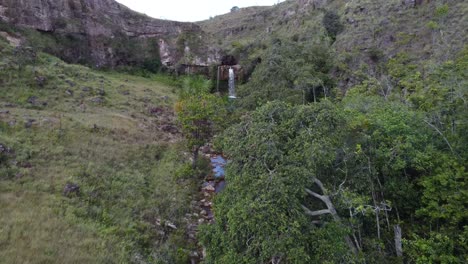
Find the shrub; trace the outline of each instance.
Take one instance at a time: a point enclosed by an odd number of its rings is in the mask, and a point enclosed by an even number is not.
[[[382,50],[377,47],[373,46],[375,47],[371,47],[368,52],[369,57],[373,62],[377,62],[381,60],[384,56],[384,54]]]
[[[344,26],[340,20],[340,16],[334,11],[326,11],[322,22],[329,36],[334,40],[335,40],[337,35],[344,30]]]

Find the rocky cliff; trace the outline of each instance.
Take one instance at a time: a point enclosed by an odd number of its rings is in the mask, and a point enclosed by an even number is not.
[[[217,58],[210,57],[207,46],[204,42],[204,33],[198,25],[191,23],[185,23],[155,19],[133,11],[113,0],[0,0],[0,19],[5,23],[12,24],[21,28],[27,28],[39,31],[41,35],[54,40],[57,45],[53,49],[48,45],[49,52],[54,54],[69,62],[77,62],[91,64],[97,67],[113,67],[121,65],[132,65],[149,63],[161,60],[164,65],[171,66],[181,63],[187,63],[203,65],[208,64]]]

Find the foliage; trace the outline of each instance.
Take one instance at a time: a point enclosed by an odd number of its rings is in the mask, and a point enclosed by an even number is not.
[[[468,212],[461,208],[466,208],[468,199],[468,190],[467,183],[468,175],[464,166],[459,164],[448,156],[440,156],[438,162],[441,164],[436,168],[431,177],[425,177],[420,183],[424,188],[422,199],[425,206],[418,210],[418,214],[426,216],[434,223],[443,224],[448,229],[456,229],[446,231],[455,231],[458,226],[468,219]]]
[[[253,109],[264,104],[269,101],[276,100],[280,100],[296,104],[303,104],[307,102],[316,101],[323,97],[330,96],[334,84],[329,75],[329,73],[333,65],[332,53],[326,46],[311,44],[302,44],[285,40],[277,40],[268,50],[261,63],[256,67],[249,83],[244,86],[239,88],[239,96],[241,99],[241,105],[248,109]]]
[[[462,263],[454,255],[455,251],[454,244],[452,239],[439,233],[432,232],[428,236],[428,238],[421,238],[415,235],[412,240],[406,241],[408,248],[408,253],[409,257],[413,262],[418,264],[429,263]]]
[[[225,113],[223,100],[215,95],[207,94],[194,96],[178,102],[176,106],[176,110],[178,115],[178,119],[182,126],[182,130],[188,141],[188,145],[190,149],[200,147],[206,143],[214,134],[219,123],[223,121],[223,116]]]
[[[304,188],[313,188],[312,177],[319,177],[328,183],[331,179],[320,173],[325,173],[334,162],[336,149],[341,133],[334,133],[334,127],[341,127],[344,120],[338,109],[329,102],[325,101],[317,105],[299,106],[293,107],[277,102],[268,103],[245,118],[241,123],[230,128],[224,133],[223,150],[231,160],[227,170],[227,178],[229,184],[223,193],[218,196],[215,202],[216,223],[205,228],[202,235],[202,242],[207,248],[207,263],[237,263],[253,263],[283,260],[287,263],[309,263],[314,259],[324,258],[331,262],[349,262],[356,258],[349,251],[344,239],[348,232],[343,223],[324,224],[324,230],[316,230],[302,209],[302,204],[321,205],[305,196]],[[330,237],[336,238],[332,243]],[[328,242],[316,238],[321,237]]]
[[[435,13],[434,15],[439,18],[447,16],[449,12],[449,6],[447,4],[443,4],[443,5],[438,6],[435,11]]]
[[[230,11],[233,12],[239,11],[240,8],[237,6],[233,6]]]
[[[291,178],[287,170],[280,170],[280,158],[285,154],[287,146],[285,141],[290,133],[284,123],[276,123],[285,121],[292,115],[285,104],[267,104],[241,123],[227,130],[224,152],[232,159],[227,172],[229,184],[227,189],[216,198],[215,212],[217,216],[216,222],[210,226],[206,226],[201,238],[203,243],[207,248],[207,263],[249,263],[266,262],[276,258],[297,263],[307,263],[311,259],[307,254],[307,250],[310,246],[306,239],[311,231],[306,219],[302,213],[298,199],[303,191],[295,187],[301,175]]]
[[[454,161],[455,155],[438,148],[444,139],[435,137],[430,127],[426,124],[424,114],[400,103],[389,101],[373,96],[346,97],[342,103],[334,104],[326,100],[314,105],[292,106],[277,102],[271,102],[246,115],[241,123],[230,128],[223,134],[222,147],[231,160],[227,170],[228,187],[215,200],[216,223],[205,228],[202,233],[202,242],[207,249],[207,263],[252,263],[282,260],[286,262],[303,263],[320,260],[331,263],[361,262],[360,256],[368,262],[391,263],[399,258],[394,257],[393,227],[398,225],[404,230],[408,245],[412,245],[406,256],[411,259],[418,254],[424,255],[427,227],[418,225],[429,220],[441,225],[436,236],[450,244],[436,243],[432,246],[446,249],[442,258],[456,262],[464,257],[455,249],[467,247],[464,240],[457,235],[466,218],[465,210],[459,210],[466,207],[466,175],[464,167]],[[330,198],[340,219],[328,216],[320,211],[325,206],[319,199],[306,195],[303,190],[307,188],[315,192],[320,191],[314,183],[316,178],[323,183],[322,192]],[[315,213],[318,226],[313,225],[302,206]],[[352,237],[352,244],[359,250],[359,255],[354,255],[345,240]],[[289,238],[296,242],[290,245]]]
[[[179,92],[179,98],[182,99],[186,99],[192,96],[197,96],[207,94],[210,92],[212,86],[211,81],[200,75],[196,75],[194,76],[186,76],[181,78],[181,88]]]
[[[398,181],[392,184],[396,187],[391,193],[397,194],[396,198],[401,199],[400,203],[406,207],[407,216],[402,216],[402,210],[398,206],[399,218],[408,221],[408,217],[422,223],[416,228],[409,227],[406,243],[408,252],[407,257],[417,263],[458,263],[467,258],[466,254],[462,253],[467,244],[463,236],[468,216],[463,208],[467,208],[466,165],[466,132],[467,87],[466,80],[467,48],[458,53],[457,59],[437,64],[431,61],[423,65],[417,64],[412,54],[401,53],[389,60],[386,67],[391,80],[389,92],[385,94],[385,99],[403,101],[411,109],[420,110],[418,126],[426,126],[423,130],[426,140],[431,140],[431,144],[421,142],[416,145],[427,144],[428,148],[416,156],[417,166],[411,169],[412,173],[417,177],[406,183]],[[371,86],[368,82],[356,87],[362,91],[359,96],[369,92]],[[374,81],[372,89],[377,91],[382,89],[381,83]],[[404,149],[404,153],[412,153],[418,149],[414,146]],[[412,137],[421,141],[423,137],[420,132]],[[378,157],[378,153],[373,153],[367,157]],[[384,117],[383,120],[390,120],[394,117]],[[394,161],[394,158],[388,157],[384,159]],[[403,189],[402,186],[409,187],[412,189]],[[405,163],[411,160],[404,158]],[[386,186],[390,182],[385,179]],[[407,196],[410,192],[414,195]],[[394,143],[390,145],[399,146]],[[402,116],[396,119],[401,120]],[[364,85],[367,89],[362,89]],[[414,210],[416,214],[410,212]]]
[[[324,15],[322,23],[326,30],[329,36],[334,40],[336,39],[336,36],[344,30],[344,26],[340,19],[340,16],[335,12],[337,11],[327,10]]]
[[[211,87],[210,82],[200,77],[188,77],[184,80],[182,89],[180,93],[180,99],[176,104],[175,108],[182,131],[186,138],[188,147],[193,153],[193,168],[197,162],[199,148],[208,142],[222,127],[227,115],[226,101],[216,95],[208,93]]]
[[[462,1],[448,4],[433,2],[413,8],[401,8],[399,1],[382,3],[350,1],[342,11],[349,26],[345,33],[341,17],[334,11],[305,11],[293,1],[281,4],[277,9],[259,8],[261,14],[253,25],[249,9],[212,19],[214,31],[242,62],[255,60],[255,70],[249,82],[239,88],[239,100],[232,102],[210,93],[211,82],[201,77],[174,78],[149,74],[160,70],[159,49],[155,38],[142,42],[117,33],[114,40],[96,39],[100,44],[111,47],[120,59],[117,64],[135,66],[146,79],[109,72],[96,72],[83,67],[70,65],[38,51],[45,51],[86,64],[91,53],[83,36],[75,34],[54,34],[11,28],[0,22],[0,29],[14,36],[25,35],[33,53],[20,46],[16,51],[0,37],[0,104],[10,111],[0,113],[0,143],[12,150],[0,152],[0,256],[5,262],[134,263],[188,263],[189,253],[199,246],[187,240],[186,233],[193,208],[189,206],[198,189],[196,179],[206,175],[209,161],[197,158],[199,147],[216,138],[216,147],[229,157],[226,173],[227,188],[214,198],[215,223],[201,227],[199,238],[207,254],[206,263],[462,263],[468,259],[467,170],[468,122],[467,89],[468,47],[453,55],[465,38],[459,34],[464,23],[456,23],[464,13]],[[186,55],[180,63],[193,62],[193,53],[203,53],[203,38],[190,32],[180,34],[176,44],[179,55]],[[179,96],[175,108],[186,146],[179,144],[179,135],[160,132],[162,128],[176,129],[170,109],[177,91]],[[332,95],[335,83],[354,86],[341,101]],[[396,11],[410,23],[399,23],[399,17],[376,17],[373,11]],[[64,198],[61,191],[66,183],[79,184],[80,192]],[[183,153],[187,146],[194,152],[194,164],[187,164]],[[222,133],[232,116],[243,118]],[[37,77],[46,78],[47,82],[38,90]],[[335,55],[343,57],[342,63],[335,65]],[[340,7],[342,2],[330,1],[332,7]],[[55,21],[58,27],[66,27],[63,21]],[[394,231],[401,227],[401,240]],[[228,38],[223,23],[230,26]],[[398,241],[402,241],[402,252],[398,252]],[[329,37],[321,35],[324,27]],[[390,38],[378,39],[382,33]]]

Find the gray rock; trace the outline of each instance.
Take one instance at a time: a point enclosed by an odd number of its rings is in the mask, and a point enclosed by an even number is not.
[[[28,98],[27,101],[29,104],[36,105],[37,103],[37,99],[39,99],[35,96],[32,96]]]
[[[66,83],[69,84],[70,87],[75,87],[76,85],[73,81],[69,80],[65,80]]]
[[[14,1],[0,1],[0,18],[4,21],[17,25],[24,26],[44,32],[61,36],[73,36],[73,42],[70,46],[58,51],[59,55],[68,62],[78,62],[84,60],[97,67],[114,67],[124,61],[132,62],[139,59],[150,57],[153,53],[151,46],[154,41],[159,41],[161,60],[166,66],[175,65],[185,54],[178,52],[177,43],[179,36],[189,33],[202,37],[204,33],[198,24],[155,19],[133,11],[113,0],[69,0],[65,1],[49,0],[16,0]],[[142,47],[149,48],[138,50],[139,54],[129,58],[128,52],[116,52],[116,49],[111,49],[106,45],[109,41],[118,42],[121,36],[127,36],[139,42]],[[208,64],[203,47],[199,49],[199,43],[196,48],[189,49],[192,54],[199,50],[201,54],[196,54],[196,60]],[[84,53],[80,50],[73,49],[71,45],[79,45],[90,52]],[[78,21],[81,23],[67,23],[70,21]],[[204,44],[206,50],[208,45]]]
[[[172,134],[177,134],[179,133],[179,129],[175,126],[171,125],[163,125],[162,127],[161,125],[161,130],[164,132]]]
[[[71,197],[73,195],[79,195],[80,193],[80,188],[77,184],[71,183],[67,183],[64,188],[63,193],[63,195],[67,197]]]
[[[104,98],[100,97],[96,97],[89,100],[92,102],[97,104],[101,104],[104,103]]]
[[[215,187],[211,185],[209,185],[205,187],[204,186],[203,190],[209,192],[214,192],[215,191]]]
[[[11,154],[12,152],[11,148],[10,148],[5,145],[1,143],[0,144],[0,154]]]
[[[31,128],[32,126],[36,121],[35,119],[28,119],[25,123],[25,128]]]
[[[170,222],[166,222],[165,226],[166,225],[168,227],[172,229],[177,229],[176,225]]]
[[[38,86],[42,88],[43,87],[44,87],[47,81],[47,78],[43,76],[37,76],[36,75],[35,80]]]

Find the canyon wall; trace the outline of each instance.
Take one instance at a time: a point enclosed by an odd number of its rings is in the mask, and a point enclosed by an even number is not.
[[[160,59],[163,64],[170,67],[182,62],[203,65],[208,65],[217,59],[211,56],[207,46],[204,42],[204,34],[200,27],[193,23],[187,23],[156,19],[131,10],[113,0],[0,0],[0,18],[2,22],[39,31],[43,35],[56,40],[60,46],[50,52],[69,62],[80,63],[84,62],[96,67],[113,67],[121,65],[132,65]]]

